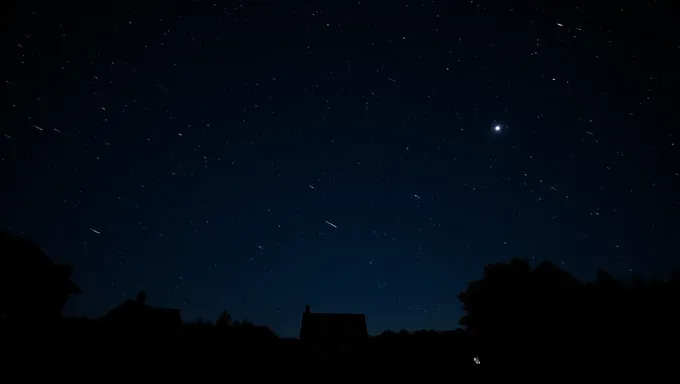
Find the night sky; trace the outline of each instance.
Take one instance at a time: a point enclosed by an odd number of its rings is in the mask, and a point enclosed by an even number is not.
[[[570,2],[496,1],[411,2],[303,2],[103,1],[47,5],[18,0],[2,11],[2,100],[0,118],[0,228],[35,240],[55,262],[74,265],[73,279],[85,292],[67,305],[66,315],[97,317],[144,289],[150,305],[181,308],[184,320],[215,319],[224,308],[235,318],[269,326],[281,336],[296,336],[306,303],[315,311],[366,313],[371,335],[387,329],[454,329],[463,313],[455,295],[483,273],[483,265],[516,257],[552,261],[582,279],[591,280],[600,266],[616,276],[667,277],[678,253],[680,167],[676,78],[680,62],[680,42],[670,6],[650,1],[625,6]]]

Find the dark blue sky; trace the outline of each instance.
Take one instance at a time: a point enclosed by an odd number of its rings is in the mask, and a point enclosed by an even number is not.
[[[67,305],[67,315],[99,316],[143,288],[151,305],[181,308],[184,320],[215,319],[224,307],[236,318],[270,326],[282,336],[296,336],[305,303],[314,311],[366,313],[371,334],[387,329],[455,329],[462,312],[455,295],[482,273],[483,264],[519,257],[552,261],[582,278],[591,279],[599,266],[624,279],[636,274],[663,278],[676,263],[679,194],[678,113],[673,110],[680,45],[663,4],[593,9],[589,2],[566,2],[546,8],[528,1],[392,2],[386,7],[349,1],[342,6],[276,2],[118,1],[46,6],[23,2],[10,5],[3,20],[3,98],[0,117],[0,228],[34,239],[53,260],[75,266],[73,279],[85,292]]]

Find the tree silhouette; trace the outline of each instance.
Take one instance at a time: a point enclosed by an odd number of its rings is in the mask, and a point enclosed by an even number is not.
[[[136,302],[142,305],[145,305],[146,303],[147,296],[145,292],[146,291],[141,291],[137,294],[136,298]]]
[[[2,266],[0,270],[0,313],[8,319],[39,321],[49,320],[60,317],[61,312],[69,297],[80,293],[82,291],[69,279],[73,268],[66,265],[55,265],[36,244],[29,240],[0,231],[0,254]]]
[[[589,362],[601,364],[607,361],[620,365],[626,362],[638,364],[642,361],[653,359],[660,361],[665,357],[649,354],[661,340],[677,340],[677,325],[680,321],[679,274],[675,270],[670,280],[649,281],[633,276],[627,285],[599,269],[596,281],[586,284],[551,263],[545,261],[532,270],[527,261],[515,259],[506,264],[496,264],[485,266],[483,278],[469,283],[467,289],[458,295],[466,313],[459,324],[466,326],[468,334],[473,337],[485,354],[483,361],[493,364],[501,364],[529,362],[543,366],[563,362],[568,364]]]
[[[458,295],[466,314],[461,320],[460,324],[465,326],[470,335],[476,338],[482,347],[489,355],[484,359],[494,364],[512,361],[518,362],[529,359],[538,360],[550,355],[547,351],[553,351],[552,357],[557,357],[555,349],[558,345],[561,351],[568,350],[567,346],[574,348],[584,324],[589,322],[588,313],[582,302],[585,297],[585,285],[569,274],[547,261],[532,270],[528,260],[513,259],[508,264],[500,263],[485,266],[483,277],[479,280],[470,282],[466,290]],[[545,351],[541,355],[531,351]]]
[[[215,325],[218,327],[228,327],[232,325],[232,316],[225,310],[224,309],[222,313],[221,313],[216,321]]]
[[[465,326],[471,334],[487,334],[504,333],[512,329],[518,329],[521,325],[517,313],[526,307],[526,301],[531,295],[528,276],[532,272],[528,260],[514,259],[507,264],[499,263],[488,265],[484,268],[484,273],[482,279],[469,282],[466,290],[457,296],[463,305],[466,315],[462,317],[459,324]]]

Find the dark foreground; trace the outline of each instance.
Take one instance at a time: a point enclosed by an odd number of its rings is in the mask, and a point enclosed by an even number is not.
[[[553,367],[576,369],[603,369],[609,367],[636,369],[645,367],[663,369],[670,366],[672,355],[664,352],[673,352],[672,340],[645,340],[639,337],[621,338],[616,341],[600,339],[585,343],[549,335],[540,340],[522,340],[517,335],[493,342],[476,340],[461,331],[440,333],[424,331],[414,333],[388,334],[370,338],[356,352],[343,354],[342,349],[329,346],[308,346],[296,339],[254,334],[232,334],[227,330],[186,325],[175,335],[144,331],[119,324],[108,324],[92,320],[68,319],[50,325],[16,326],[3,325],[1,335],[4,349],[11,351],[13,357],[34,359],[43,357],[55,360],[85,361],[107,359],[159,359],[167,361],[179,359],[187,363],[205,362],[221,359],[225,361],[269,362],[273,361],[297,363],[303,362],[354,361],[407,364],[403,368],[430,365],[451,369],[467,367],[477,369],[496,367],[519,367],[535,369]]]

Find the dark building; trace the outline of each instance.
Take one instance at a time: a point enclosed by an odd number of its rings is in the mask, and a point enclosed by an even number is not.
[[[366,351],[368,336],[366,318],[364,314],[311,313],[309,305],[303,314],[300,335],[300,340],[306,353],[317,359],[355,359],[362,358]]]
[[[63,309],[69,298],[81,293],[80,288],[69,279],[72,271],[72,267],[65,265],[56,265],[45,254],[42,249],[30,240],[19,237],[0,231],[0,262],[2,266],[0,270],[0,316],[8,320],[16,320],[23,323],[34,322],[44,322],[60,318]]]
[[[170,353],[178,351],[182,344],[182,322],[180,309],[155,308],[146,304],[146,296],[144,292],[140,292],[135,300],[128,300],[110,311],[100,320],[112,330],[111,335],[116,339],[111,341],[118,344],[123,343],[139,352],[159,352]]]

